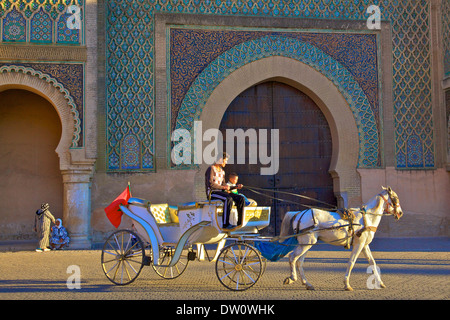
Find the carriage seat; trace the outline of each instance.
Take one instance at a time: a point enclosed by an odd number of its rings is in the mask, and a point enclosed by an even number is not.
[[[210,201],[206,200],[205,202],[201,202],[201,203],[205,204],[209,204],[222,205],[223,207],[223,202],[220,200],[212,200]],[[245,206],[250,207],[255,207],[257,206],[257,202],[255,200],[248,198],[247,199],[250,203],[247,205]],[[233,207],[235,207],[234,205]]]
[[[223,206],[223,202],[220,200],[210,200],[212,201],[197,202],[193,202],[181,204],[180,207],[170,205],[166,203],[164,204],[150,204],[150,210],[155,219],[157,223],[162,225],[173,224],[178,224],[179,222],[178,214],[179,210],[184,210],[190,208],[194,208],[201,207],[204,205],[210,205]],[[257,205],[255,201],[251,199],[249,199],[252,203],[248,206],[255,206]]]
[[[202,202],[197,203],[199,204],[209,204],[219,206],[223,206],[223,201],[216,199],[218,200],[206,200]],[[255,200],[248,198],[247,199],[250,203],[246,206],[249,207],[255,207],[257,206],[257,202]]]
[[[150,210],[155,219],[158,224],[165,224],[163,225],[172,224],[177,224],[179,223],[178,216],[178,209],[176,206],[172,206],[168,204],[153,204],[151,205],[150,206]]]

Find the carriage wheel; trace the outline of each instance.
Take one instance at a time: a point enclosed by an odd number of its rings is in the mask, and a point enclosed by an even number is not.
[[[261,257],[258,251],[250,245],[243,243],[235,243],[224,248],[221,252],[216,262],[216,274],[220,282],[229,289],[235,291],[241,291],[246,290],[253,286],[258,281],[262,274],[264,269]]]
[[[164,247],[160,249],[159,261],[158,265],[152,264],[152,266],[156,273],[161,277],[165,279],[174,279],[180,276],[186,269],[189,261],[188,258],[188,250],[186,249],[183,250],[180,257],[178,261],[175,265],[171,267],[167,267],[171,261],[172,258],[175,252],[175,248],[171,247]]]
[[[143,244],[138,235],[131,231],[127,230],[120,230],[113,233],[106,241],[103,247],[101,256],[102,268],[107,278],[116,285],[126,285],[132,283],[139,275],[146,260],[144,248]]]

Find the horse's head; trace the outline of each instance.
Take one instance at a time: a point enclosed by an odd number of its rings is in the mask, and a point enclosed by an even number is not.
[[[386,194],[387,198],[382,197],[384,198],[386,204],[384,209],[384,213],[388,214],[392,214],[398,220],[402,217],[403,213],[398,196],[397,195],[390,187],[386,188],[382,186],[383,190],[382,194]]]

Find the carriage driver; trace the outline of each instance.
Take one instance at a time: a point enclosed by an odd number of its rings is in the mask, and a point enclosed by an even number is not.
[[[238,219],[237,224],[240,225],[242,224],[243,211],[245,202],[244,198],[240,195],[226,192],[231,188],[226,184],[225,177],[225,173],[223,169],[226,165],[229,157],[228,153],[223,153],[223,156],[206,170],[205,177],[205,186],[208,199],[215,200],[220,200],[224,202],[223,225],[222,229],[232,229],[237,226],[230,225],[229,221],[232,208],[234,202],[237,208],[238,214]],[[243,185],[238,184],[236,189],[241,189]]]

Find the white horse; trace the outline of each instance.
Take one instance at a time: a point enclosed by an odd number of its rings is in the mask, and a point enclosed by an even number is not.
[[[362,250],[373,270],[375,278],[379,287],[386,288],[383,283],[377,270],[375,261],[370,250],[369,245],[374,237],[377,228],[383,215],[393,215],[398,220],[403,214],[397,194],[389,187],[387,188],[382,187],[384,190],[374,197],[360,209],[349,209],[354,214],[354,218],[349,220],[342,219],[339,213],[326,211],[318,209],[310,209],[300,212],[287,212],[283,220],[280,235],[280,239],[298,234],[297,239],[299,244],[290,255],[289,261],[291,270],[291,276],[285,279],[284,284],[291,284],[297,280],[296,263],[303,283],[309,291],[315,288],[306,280],[302,265],[307,251],[320,240],[333,245],[344,246],[353,242],[353,247],[348,264],[344,280],[345,290],[349,291],[353,290],[349,283],[350,274],[355,263]]]

